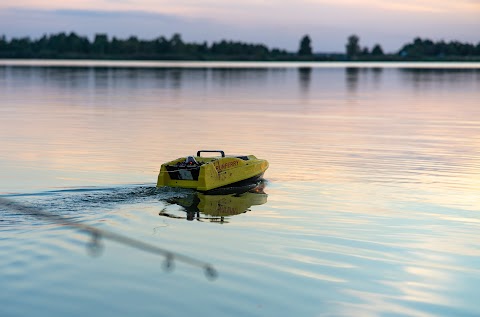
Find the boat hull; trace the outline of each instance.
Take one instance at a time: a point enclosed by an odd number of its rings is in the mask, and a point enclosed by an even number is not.
[[[202,157],[198,156],[192,157],[182,158],[163,164],[161,167],[157,182],[157,187],[168,186],[172,187],[189,188],[208,193],[208,192],[218,188],[234,186],[234,184],[243,185],[247,182],[253,183],[261,177],[270,164],[265,160],[256,158],[253,154],[248,156],[211,157]],[[196,163],[185,163],[189,160]]]

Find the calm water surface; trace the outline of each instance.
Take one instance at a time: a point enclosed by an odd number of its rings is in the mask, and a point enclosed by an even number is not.
[[[190,316],[479,316],[480,308],[480,64],[443,68],[336,65],[332,67],[280,67],[224,65],[180,67],[176,65],[131,65],[15,66],[3,64],[0,68],[0,198],[8,199],[212,263],[220,274],[215,280],[207,279],[200,268],[176,261],[172,272],[164,270],[164,258],[105,239],[100,256],[88,256],[89,234],[0,206],[0,316]],[[234,197],[202,198],[187,190],[154,189],[160,163],[194,153],[200,149],[222,149],[231,154],[254,154],[271,162],[263,192]],[[208,205],[220,206],[215,209],[196,207],[199,200]]]

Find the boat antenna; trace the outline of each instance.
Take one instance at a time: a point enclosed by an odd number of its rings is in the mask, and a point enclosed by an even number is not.
[[[173,269],[175,260],[190,265],[199,267],[204,270],[205,275],[209,280],[213,280],[217,278],[218,274],[215,268],[210,264],[203,261],[150,244],[116,233],[106,230],[97,228],[74,221],[66,217],[50,213],[39,208],[29,206],[4,198],[0,197],[0,206],[10,210],[44,219],[48,221],[77,229],[91,235],[91,241],[87,243],[87,250],[91,256],[95,256],[100,255],[103,250],[103,245],[100,241],[102,237],[116,242],[122,244],[154,254],[165,257],[163,267],[167,272]]]

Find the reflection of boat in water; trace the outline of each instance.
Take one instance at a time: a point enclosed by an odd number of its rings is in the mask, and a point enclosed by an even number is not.
[[[208,195],[198,192],[194,192],[186,197],[169,199],[169,202],[183,207],[186,215],[180,216],[168,213],[163,210],[158,215],[171,218],[193,220],[201,221],[206,220],[213,222],[225,222],[225,217],[241,214],[249,211],[251,206],[266,204],[268,195],[262,190],[265,186],[265,182],[260,182],[257,187],[244,193],[223,195]]]
[[[203,150],[197,152],[197,156],[190,156],[184,157],[162,164],[158,177],[157,187],[165,186],[186,188],[190,188],[202,192],[213,194],[225,194],[230,192],[232,187],[240,187],[249,186],[256,183],[263,175],[269,164],[266,160],[256,158],[254,155],[236,156],[225,156],[224,151],[219,151]],[[221,157],[204,157],[200,156],[202,152],[209,152],[220,153]]]

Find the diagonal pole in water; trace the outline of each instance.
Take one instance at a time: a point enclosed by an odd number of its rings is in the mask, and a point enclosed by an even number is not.
[[[56,223],[75,228],[88,233],[92,235],[92,241],[87,245],[93,254],[97,254],[101,249],[101,244],[98,242],[101,237],[148,252],[165,257],[164,269],[168,270],[172,269],[174,260],[176,260],[191,265],[199,267],[203,269],[207,278],[211,280],[215,279],[219,275],[214,267],[210,264],[194,258],[165,249],[131,238],[126,236],[73,221],[65,217],[49,213],[38,208],[27,206],[11,200],[0,197],[0,206],[21,213],[48,220]]]

